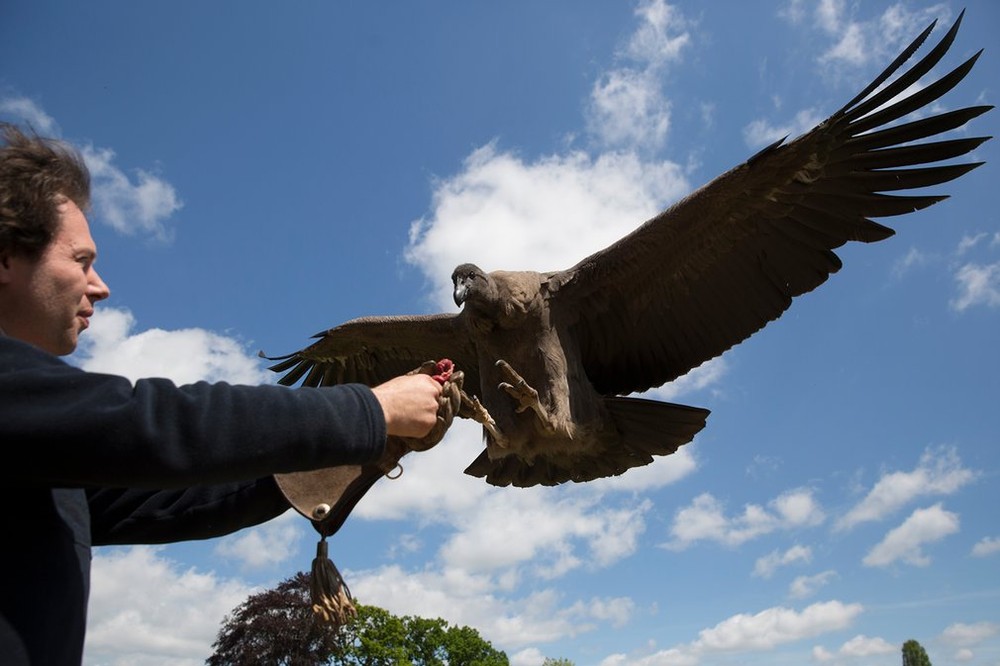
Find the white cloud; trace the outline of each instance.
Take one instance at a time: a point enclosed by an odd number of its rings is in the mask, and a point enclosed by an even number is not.
[[[501,597],[496,594],[500,589],[485,577],[455,570],[439,572],[424,571],[408,572],[396,565],[371,570],[346,572],[344,576],[351,581],[351,590],[359,601],[384,608],[397,615],[417,615],[423,617],[440,617],[451,623],[475,627],[489,641],[512,649],[574,636],[593,631],[603,624],[618,626],[634,613],[634,603],[626,598],[594,598],[561,606],[562,596],[550,588],[537,588],[522,598]]]
[[[142,665],[170,663],[179,666],[195,666],[203,663],[225,616],[255,591],[238,581],[219,578],[215,574],[180,568],[177,563],[160,556],[161,547],[140,547],[96,549],[92,569],[92,588],[89,605],[85,657],[86,663],[124,663]]]
[[[753,575],[759,577],[766,578],[770,578],[779,567],[786,566],[791,564],[802,563],[806,564],[811,561],[812,553],[811,548],[799,545],[795,545],[782,553],[777,550],[773,551],[767,555],[758,559],[755,564]]]
[[[587,483],[587,489],[596,493],[613,492],[647,492],[670,485],[694,473],[698,465],[694,454],[697,444],[693,443],[684,446],[671,455],[655,457],[653,462],[647,465],[631,469],[619,476],[602,478]]]
[[[867,21],[854,21],[847,13],[850,7],[840,0],[822,0],[816,7],[814,18],[816,27],[834,41],[833,45],[819,58],[820,62],[832,66],[860,67],[872,62],[888,62],[897,55],[898,51],[934,19],[940,19],[940,24],[947,24],[950,20],[950,9],[945,5],[941,4],[912,11],[900,3],[889,6],[881,15]]]
[[[645,529],[644,515],[652,508],[650,501],[628,502],[610,506],[599,502],[599,498],[587,493],[566,492],[561,489],[531,488],[512,493],[493,493],[483,498],[475,512],[455,518],[459,530],[441,546],[441,554],[446,566],[476,572],[493,572],[531,563],[533,576],[553,579],[579,567],[604,567],[635,552],[638,537]]]
[[[509,656],[510,666],[542,666],[545,661],[545,655],[537,648],[532,647],[524,649]]]
[[[637,8],[640,24],[621,53],[642,65],[608,70],[595,81],[587,122],[600,147],[616,151],[592,155],[578,151],[526,160],[509,152],[500,151],[494,142],[472,152],[466,159],[461,172],[436,184],[431,214],[412,224],[406,259],[422,270],[435,290],[434,306],[451,308],[449,281],[452,268],[462,262],[473,262],[488,270],[557,270],[569,268],[588,255],[616,241],[690,190],[682,168],[674,163],[641,160],[640,156],[661,145],[669,128],[669,103],[663,98],[656,69],[677,58],[689,39],[682,16],[661,0],[651,0]]]
[[[92,176],[92,202],[97,218],[113,227],[117,231],[126,235],[147,235],[162,241],[170,241],[172,232],[165,224],[166,220],[183,206],[173,186],[161,178],[145,170],[137,170],[136,175],[137,182],[133,182],[121,169],[114,164],[115,154],[113,150],[86,145],[81,150]]]
[[[484,447],[480,425],[469,420],[456,419],[442,441],[435,448],[417,455],[408,455],[400,461],[404,472],[396,479],[382,479],[375,484],[351,515],[368,519],[412,519],[423,516],[423,521],[453,521],[456,516],[472,514],[487,498],[502,491],[487,484],[481,479],[464,474],[464,469],[477,457]]]
[[[406,259],[425,274],[433,287],[435,308],[453,309],[450,284],[451,269],[462,262],[472,262],[487,270],[557,270],[569,268],[591,253],[609,245],[660,211],[667,203],[683,195],[689,188],[679,166],[670,162],[646,163],[633,154],[606,154],[593,158],[581,152],[545,157],[530,164],[490,143],[474,152],[466,159],[462,173],[439,182],[434,192],[432,214],[412,224]]]
[[[955,274],[955,279],[958,285],[959,294],[950,302],[952,308],[960,312],[977,305],[992,308],[1000,307],[1000,261],[988,265],[972,263],[968,263],[958,268]]]
[[[602,146],[612,148],[644,147],[655,150],[664,144],[670,125],[670,105],[664,98],[656,72],[623,69],[610,72],[594,84],[591,93],[591,103],[588,113],[589,129]]]
[[[670,529],[671,540],[662,546],[672,550],[681,550],[700,540],[710,540],[729,546],[737,546],[751,539],[779,530],[815,526],[824,520],[824,513],[813,497],[810,489],[800,489],[787,492],[768,503],[768,509],[754,504],[745,505],[742,515],[730,518],[725,516],[723,504],[709,493],[704,493],[695,498],[690,505],[677,511]]]
[[[743,132],[744,141],[748,147],[762,147],[780,139],[787,137],[793,139],[814,127],[823,120],[823,116],[814,109],[804,109],[796,113],[793,119],[781,125],[773,125],[768,120],[759,119],[752,121],[745,126]]]
[[[214,550],[215,555],[240,562],[245,569],[260,569],[284,563],[298,554],[300,526],[308,524],[296,511],[290,510],[275,519],[256,527],[242,530],[237,533],[218,540]]]
[[[698,638],[692,645],[693,649],[704,652],[727,651],[770,650],[780,645],[843,629],[851,625],[864,608],[859,604],[846,604],[836,601],[812,604],[800,612],[782,607],[771,608],[753,615],[741,614],[732,617],[709,629],[701,630]]]
[[[706,362],[673,381],[660,387],[649,390],[642,395],[647,398],[665,401],[675,401],[681,396],[719,385],[729,369],[725,354]]]
[[[137,169],[134,182],[114,163],[115,155],[113,150],[86,144],[78,147],[91,174],[91,199],[96,218],[123,234],[148,236],[163,241],[170,240],[173,231],[166,226],[166,221],[183,205],[174,187],[167,181],[145,169]],[[19,96],[0,98],[0,113],[14,116],[29,124],[43,136],[57,137],[60,133],[56,121],[30,98]]]
[[[836,576],[836,572],[832,570],[828,570],[811,576],[802,576],[796,577],[790,585],[789,590],[789,596],[794,599],[800,599],[807,598],[816,594],[819,589],[827,584],[830,580]]]
[[[984,557],[1000,553],[1000,537],[985,537],[975,544],[972,551],[972,555],[978,557]]]
[[[272,383],[273,379],[261,365],[255,354],[249,354],[238,340],[201,329],[184,329],[169,331],[154,329],[133,333],[136,323],[134,316],[126,309],[100,307],[91,320],[91,326],[81,338],[79,348],[72,358],[74,363],[89,371],[116,374],[135,380],[146,377],[161,377],[170,379],[179,385],[203,380],[247,384]]]
[[[953,646],[964,647],[974,646],[988,639],[1000,635],[1000,623],[985,621],[971,624],[955,623],[947,627],[941,634],[941,639],[946,643]]]
[[[822,646],[814,646],[812,649],[812,659],[821,663],[829,661],[835,658],[835,655]]]
[[[955,251],[956,256],[962,256],[974,249],[984,240],[990,238],[990,234],[985,232],[981,232],[974,235],[964,235],[960,241]],[[991,244],[997,243],[1000,238],[1000,232],[993,235],[993,240]]]
[[[676,7],[667,4],[662,0],[646,0],[635,10],[641,24],[631,36],[621,54],[637,64],[608,70],[594,82],[587,112],[588,130],[598,145],[605,148],[646,151],[654,151],[664,146],[670,126],[670,103],[664,96],[661,84],[663,67],[669,63],[679,61],[682,53],[692,40],[687,30],[687,22]]]
[[[754,614],[737,614],[699,633],[697,639],[690,643],[677,645],[651,654],[632,656],[621,654],[610,655],[600,662],[601,666],[695,666],[701,663],[713,663],[706,658],[715,653],[735,653],[772,650],[778,646],[844,629],[850,626],[863,610],[861,604],[845,604],[839,601],[829,601],[810,605],[801,611],[782,607],[772,607]],[[830,654],[821,648],[814,648],[814,658]]]
[[[58,136],[59,132],[58,126],[53,118],[49,115],[35,102],[29,98],[20,96],[0,98],[0,114],[13,116],[29,126],[41,136],[52,137]]]
[[[870,637],[860,634],[845,642],[839,649],[837,654],[844,657],[852,657],[856,658],[876,655],[893,654],[899,651],[900,647],[892,644],[879,637]]]
[[[913,269],[927,264],[930,260],[928,256],[923,252],[912,246],[905,255],[894,262],[891,272],[896,279],[900,279]]]
[[[881,542],[871,549],[862,562],[867,566],[878,567],[887,566],[899,560],[914,566],[927,566],[931,559],[923,553],[922,548],[924,544],[935,542],[959,531],[959,518],[957,514],[944,510],[939,503],[929,508],[915,510],[904,523],[890,531]]]
[[[841,34],[838,42],[823,55],[824,59],[844,62],[855,66],[864,64],[867,59],[867,54],[865,49],[866,41],[859,24],[850,24]],[[833,26],[835,30],[837,26]]]
[[[925,496],[952,494],[976,478],[976,473],[963,467],[956,450],[952,447],[928,448],[921,456],[917,468],[910,472],[896,472],[884,474],[864,498],[835,523],[835,529],[840,530],[850,529],[861,523],[882,520],[912,501]]]
[[[652,67],[656,67],[680,58],[681,53],[691,40],[690,34],[686,30],[689,24],[677,7],[668,4],[663,0],[643,0],[634,12],[640,19],[639,26],[629,39],[625,52],[628,57]]]

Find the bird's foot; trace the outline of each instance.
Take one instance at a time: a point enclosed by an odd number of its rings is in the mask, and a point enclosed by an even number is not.
[[[508,393],[518,404],[516,412],[521,413],[529,409],[534,411],[541,425],[548,431],[554,430],[546,412],[540,404],[538,392],[532,387],[505,361],[501,359],[496,362],[496,366],[500,369],[507,381],[499,383],[499,388]]]
[[[490,437],[491,440],[503,448],[507,448],[506,438],[500,432],[494,420],[486,408],[479,400],[476,396],[469,396],[463,391],[461,395],[462,400],[462,404],[459,416],[471,419],[481,424]]]

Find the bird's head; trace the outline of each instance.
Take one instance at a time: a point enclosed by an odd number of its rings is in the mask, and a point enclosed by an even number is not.
[[[483,270],[473,264],[466,263],[458,266],[452,274],[452,280],[454,287],[453,295],[454,301],[460,307],[468,301],[472,304],[482,305],[490,300],[492,280]]]

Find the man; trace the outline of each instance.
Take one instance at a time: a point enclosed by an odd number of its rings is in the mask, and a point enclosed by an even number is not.
[[[97,304],[111,293],[95,269],[97,252],[85,214],[89,201],[89,175],[78,153],[68,146],[24,132],[11,125],[0,125],[3,142],[0,146],[0,443],[3,447],[2,484],[4,546],[0,547],[0,663],[79,666],[83,650],[92,545],[165,542],[215,537],[270,520],[290,508],[271,475],[379,460],[384,454],[387,434],[420,439],[435,425],[441,386],[426,374],[399,377],[374,388],[356,384],[314,389],[201,383],[179,387],[164,379],[139,380],[134,385],[122,377],[80,371],[56,357],[72,353]]]

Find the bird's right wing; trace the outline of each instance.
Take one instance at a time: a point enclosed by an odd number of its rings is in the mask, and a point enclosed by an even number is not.
[[[550,275],[551,302],[565,320],[576,321],[574,331],[589,379],[602,394],[624,394],[643,391],[672,380],[731,348],[782,315],[796,297],[815,289],[842,266],[834,250],[849,241],[875,242],[892,236],[893,230],[869,219],[907,214],[939,202],[947,196],[919,191],[962,176],[982,162],[940,163],[972,152],[989,137],[973,137],[964,132],[942,138],[993,107],[983,105],[943,111],[939,102],[971,69],[979,53],[933,81],[920,80],[937,65],[954,41],[961,17],[935,47],[911,67],[892,78],[932,31],[933,24],[920,34],[885,71],[851,101],[813,129],[789,143],[778,142],[720,176],[610,246],[587,257],[571,269]]]
[[[460,315],[451,314],[405,316],[377,316],[357,318],[315,335],[316,342],[294,353],[277,357],[261,356],[277,362],[268,369],[283,374],[278,383],[292,387],[301,380],[302,386],[326,386],[347,383],[362,383],[373,386],[411,371],[426,361],[448,358],[465,374],[465,386],[472,392],[478,392],[479,380],[475,349],[466,334]]]

